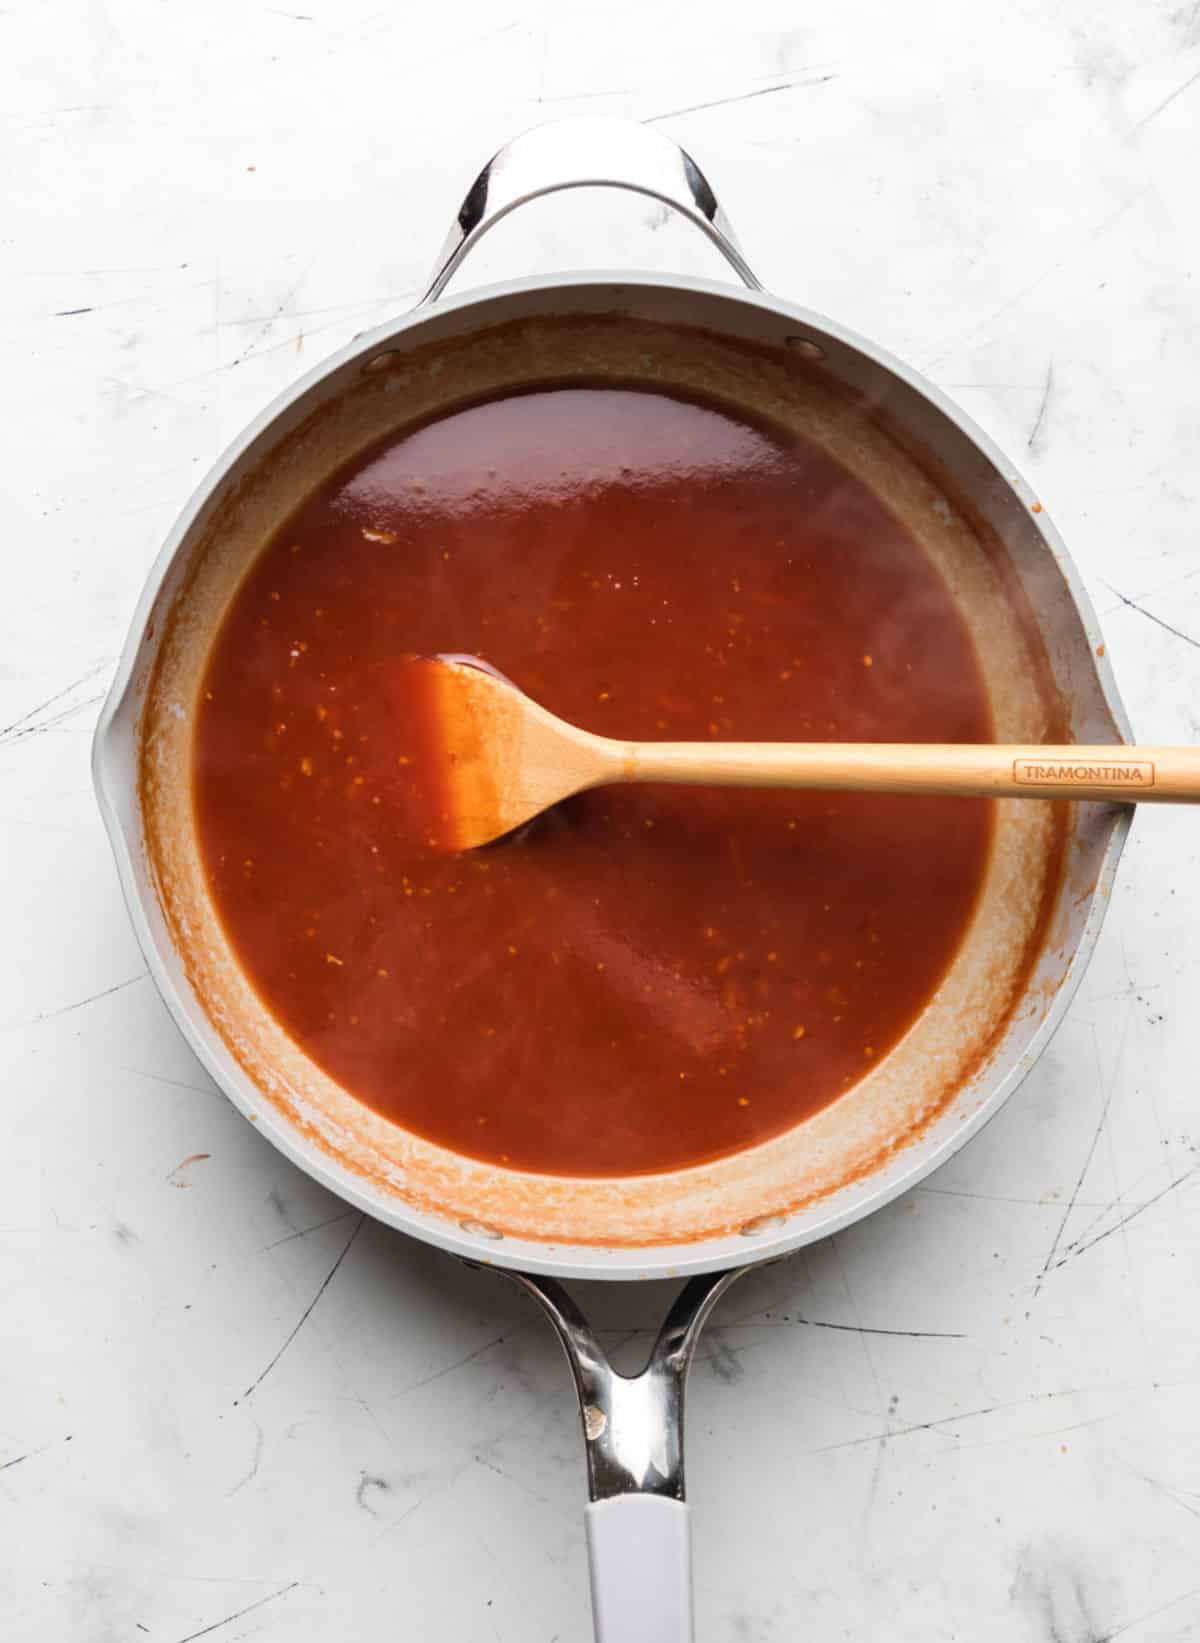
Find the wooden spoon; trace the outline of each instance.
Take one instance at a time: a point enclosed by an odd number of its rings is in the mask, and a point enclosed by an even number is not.
[[[596,735],[558,718],[487,667],[464,658],[418,658],[405,662],[394,695],[402,707],[401,734],[419,753],[401,755],[401,762],[424,767],[411,773],[428,784],[431,802],[426,841],[436,849],[465,850],[494,841],[570,795],[592,787],[625,781],[1011,797],[1200,802],[1200,747],[1170,747],[837,743],[629,742]]]

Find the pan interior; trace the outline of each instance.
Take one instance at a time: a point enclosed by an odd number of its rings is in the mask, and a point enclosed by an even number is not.
[[[531,1173],[474,1160],[416,1135],[370,1110],[310,1059],[267,1010],[240,966],[209,896],[191,809],[193,722],[213,639],[243,577],[278,525],[324,479],[365,448],[453,407],[542,383],[622,383],[719,401],[811,440],[868,487],[920,545],[945,582],[971,636],[988,695],[996,740],[1034,742],[1062,734],[1058,702],[1038,632],[996,541],[931,474],[910,440],[894,438],[870,407],[782,351],[757,348],[702,331],[595,313],[568,319],[530,318],[484,328],[452,345],[408,346],[380,356],[378,369],[347,373],[313,390],[301,414],[270,425],[190,533],[183,576],[170,605],[141,717],[141,798],[145,840],[163,912],[192,990],[230,1055],[292,1128],[378,1192],[423,1212],[537,1241],[636,1247],[682,1244],[725,1234],[755,1219],[788,1214],[880,1169],[961,1096],[976,1076],[1021,998],[1056,896],[1065,812],[1057,806],[997,804],[992,847],[973,918],[937,993],[900,1042],[842,1097],[781,1135],[711,1162],[662,1174],[584,1179]]]

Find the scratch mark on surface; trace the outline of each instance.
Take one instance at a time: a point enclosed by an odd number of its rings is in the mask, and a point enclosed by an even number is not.
[[[952,1189],[926,1186],[922,1185],[913,1189],[915,1193],[1008,1204],[1045,1209],[1054,1208],[1057,1200],[1047,1197],[1024,1197],[994,1194],[963,1189]],[[1084,1207],[1098,1207],[1095,1200],[1080,1200]],[[1113,996],[1125,997],[1124,993]]]
[[[1057,1270],[1083,1253],[1101,1243],[1125,1227],[1168,1195],[1183,1185],[1200,1171],[1200,1162],[1171,1182],[1152,1197],[1136,1207],[1112,1226],[1092,1238],[1069,1245],[1060,1259],[1055,1262],[1052,1270]]]
[[[296,1580],[268,1595],[220,1620],[178,1639],[176,1643],[190,1643],[215,1631],[276,1600],[299,1586],[300,1582]]]
[[[109,660],[105,659],[95,664],[70,684],[27,711],[9,724],[0,729],[0,745],[42,732],[54,727],[102,699],[102,695],[90,697],[84,701],[68,705],[46,720],[39,717],[110,666]]]
[[[1089,1171],[1117,1089],[1117,1081],[1115,1075],[1102,1105],[1101,1112],[1085,1157],[1066,1207],[1057,1227],[1053,1242],[1034,1285],[1033,1296],[1037,1297],[1050,1271],[1054,1269],[1055,1263],[1063,1237]]]
[[[1058,1437],[1104,1423],[1110,1419],[1111,1415],[1103,1414],[1094,1417],[1035,1434],[1039,1437]]]
[[[811,1450],[810,1454],[819,1454],[876,1443],[882,1438],[893,1440],[919,1432],[934,1430],[989,1416],[995,1413],[1055,1399],[1078,1396],[1081,1389],[1065,1389],[1061,1391],[1033,1395],[1029,1397],[995,1404],[978,1409],[971,1410],[900,1428],[873,1433],[852,1439],[843,1440]],[[1038,1433],[1029,1436],[1046,1435]]]
[[[651,124],[691,113],[727,106],[770,95],[795,89],[819,86],[837,78],[833,73],[811,79],[799,79],[675,109],[647,117],[643,120],[642,124]]]
[[[1194,569],[1177,577],[1173,577],[1170,581],[1142,590],[1137,597],[1141,598],[1152,597],[1188,583],[1200,575],[1200,569]]]
[[[1139,1471],[1133,1474],[1138,1477],[1149,1486],[1169,1499],[1172,1503],[1177,1505],[1194,1517],[1200,1518],[1200,1509],[1192,1505],[1175,1490],[1160,1480]]]
[[[25,741],[26,736],[41,736],[75,718],[104,700],[104,692],[100,690],[92,697],[86,697],[80,702],[73,702],[47,719],[36,721],[36,725],[25,725],[0,731],[0,748],[11,741]]]
[[[1116,1638],[1194,1597],[1200,1593],[1200,1585],[1169,1601],[1124,1623],[1100,1637],[1096,1643],[1113,1643]]]
[[[1103,583],[1117,598],[1121,603],[1195,648],[1200,648],[1200,641],[1155,615],[1118,590],[1110,583],[1101,579]]]
[[[244,350],[233,359],[226,368],[232,370],[244,362],[253,355],[255,345],[265,337],[278,320],[285,315],[294,298],[307,279],[313,265],[311,258],[296,279],[288,289],[275,309],[261,326],[251,337]]]
[[[287,317],[291,320],[298,320],[329,315],[337,316],[339,320],[348,318],[365,307],[379,306],[390,299],[373,298],[362,301],[324,304],[305,309],[291,308]],[[278,316],[277,308],[267,313],[246,313],[240,317],[223,322],[223,330],[237,330],[252,326],[270,326]]]
[[[263,1455],[265,1439],[263,1430],[260,1424],[251,1417],[256,1431],[255,1445],[251,1464],[246,1474],[226,1493],[226,1498],[231,1498],[239,1492],[257,1475]]]
[[[349,1394],[351,1400],[359,1406],[370,1420],[385,1443],[390,1443],[390,1436],[383,1426],[370,1403],[360,1394],[351,1390]]]
[[[301,1330],[340,1268],[368,1218],[361,1212],[357,1221],[341,1251],[314,1296],[285,1340],[271,1360],[243,1394],[241,1399],[234,1400],[235,1407],[253,1394],[284,1355]]]
[[[1099,1212],[1080,1228],[1067,1248],[1068,1253],[1087,1241],[1090,1234],[1104,1223],[1108,1217],[1114,1213],[1123,1211],[1129,1207],[1131,1194],[1147,1172],[1141,1172],[1130,1185],[1119,1192],[1116,1197],[1105,1202],[1099,1206]],[[1132,1206],[1135,1210],[1143,1206],[1135,1201]]]
[[[870,1521],[877,1502],[888,1441],[888,1435],[884,1434],[879,1437],[874,1461],[862,1512],[859,1533],[865,1539],[869,1533]]]
[[[808,1327],[848,1332],[864,1335],[884,1336],[901,1338],[958,1340],[967,1339],[965,1333],[894,1329],[816,1320],[798,1316],[793,1320],[796,1324]],[[793,1322],[788,1317],[783,1322]]]
[[[1162,987],[1161,983],[1135,981],[1132,977],[1128,960],[1124,959],[1124,966],[1126,981],[1120,988],[1099,994],[1088,992],[1086,996],[1086,1003],[1091,1005],[1136,999],[1144,1004],[1148,1001],[1142,996],[1151,991],[1159,991]]]
[[[174,1079],[160,1073],[123,1066],[120,1070],[140,1078],[174,1088],[208,1096],[216,1096],[225,1099],[220,1090],[215,1085],[201,1086],[185,1081]]]
[[[1200,70],[1199,69],[1147,114],[1135,123],[1132,129],[1136,131],[1142,130],[1154,120],[1178,98],[1200,79]]]
[[[396,1396],[401,1397],[435,1382],[447,1375],[480,1357],[507,1339],[507,1334],[501,1334],[489,1342],[430,1375],[402,1389]]]
[[[726,1329],[805,1327],[857,1334],[899,1338],[959,1340],[968,1338],[965,1333],[924,1330],[905,1330],[811,1319],[798,1314],[774,1313],[770,1311],[740,1315],[722,1326]]]
[[[351,1210],[346,1210],[299,1230],[290,1233],[262,1247],[264,1252],[272,1250],[292,1241],[306,1237],[312,1233],[345,1220],[355,1212]]]
[[[597,1332],[610,1359],[625,1346],[639,1337],[654,1337],[657,1332],[648,1328],[639,1328],[635,1327],[623,1331],[611,1330]]]
[[[475,1463],[491,1472],[532,1498],[544,1504],[552,1504],[547,1496],[531,1488],[526,1484],[477,1452],[472,1458]]]
[[[1040,287],[1043,283],[1057,273],[1138,204],[1154,186],[1149,184],[1136,192],[1130,199],[1107,215],[1076,244],[1028,283],[1022,286],[989,315],[961,334],[948,347],[943,349],[927,363],[925,369],[930,370],[952,355],[957,349],[991,328],[998,319]]]
[[[64,310],[56,311],[52,317],[71,317],[90,313],[94,311],[93,306],[86,306]]]
[[[420,295],[418,287],[408,290],[344,305],[335,305],[342,310],[339,318],[324,325],[310,328],[305,334],[307,340],[343,325],[351,316],[365,311],[384,309],[392,311]],[[205,370],[142,389],[141,394],[168,397],[167,390],[190,386],[221,375],[230,365],[222,363]],[[236,363],[262,359],[283,349],[294,347],[294,337],[290,336],[242,355]],[[234,322],[222,321],[218,314],[214,319],[212,329],[219,353],[222,333]],[[294,312],[288,315],[289,319],[297,317]],[[215,291],[214,302],[219,300]]]
[[[32,1450],[0,1464],[0,1472],[13,1468],[32,1458],[35,1458],[62,1444],[71,1443],[73,1435],[69,1435],[64,1438]]]
[[[144,970],[137,975],[82,999],[47,1012],[43,1012],[20,1025],[33,1025],[71,1013],[115,994],[147,978],[149,972]]]
[[[863,1356],[867,1365],[876,1394],[878,1415],[886,1422],[886,1431],[890,1433],[892,1426],[892,1407],[887,1401],[868,1337],[864,1330],[859,1335]],[[841,1240],[834,1236],[831,1244],[848,1302],[855,1315],[855,1321],[861,1325],[861,1312],[851,1283],[850,1270],[844,1256]]]
[[[1043,393],[1038,411],[1032,428],[1027,440],[1027,449],[1032,450],[1043,423],[1052,390],[1054,370],[1053,358],[1047,368]]]
[[[401,1526],[410,1518],[445,1490],[437,1489],[417,1501],[398,1518],[384,1529],[380,1531],[380,1536],[389,1535]]]
[[[0,1473],[21,1464],[30,1458],[33,1458],[45,1451],[42,1448],[37,1450],[31,1451],[0,1464]]]

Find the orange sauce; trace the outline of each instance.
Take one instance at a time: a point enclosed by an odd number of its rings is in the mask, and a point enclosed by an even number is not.
[[[632,787],[584,793],[501,844],[461,857],[420,852],[396,823],[413,776],[399,760],[394,702],[378,689],[378,665],[412,652],[480,655],[555,713],[605,735],[651,739],[990,740],[991,716],[971,642],[947,589],[916,543],[869,491],[814,446],[711,405],[632,388],[544,388],[463,409],[368,452],[316,491],[279,530],[241,583],[213,646],[196,730],[194,807],[212,896],[242,965],[271,1011],[319,1064],[380,1114],[453,1150],[520,1169],[599,1176],[679,1168],[747,1147],[796,1124],[858,1081],[904,1033],[939,984],[972,913],[991,841],[991,807],[985,800]]]

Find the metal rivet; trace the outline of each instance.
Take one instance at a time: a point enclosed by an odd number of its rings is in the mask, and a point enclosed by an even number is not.
[[[752,1237],[775,1231],[783,1227],[785,1220],[784,1216],[777,1214],[769,1214],[751,1220],[741,1226],[739,1230],[741,1236]]]
[[[798,335],[788,335],[785,340],[788,347],[806,359],[816,360],[823,360],[826,356],[825,349],[817,343],[806,337]]]
[[[376,354],[362,366],[362,374],[370,374],[390,368],[400,357],[400,350],[391,347]]]
[[[492,1241],[501,1241],[505,1234],[484,1222],[469,1219],[460,1221],[460,1228],[469,1235],[482,1237]]]

